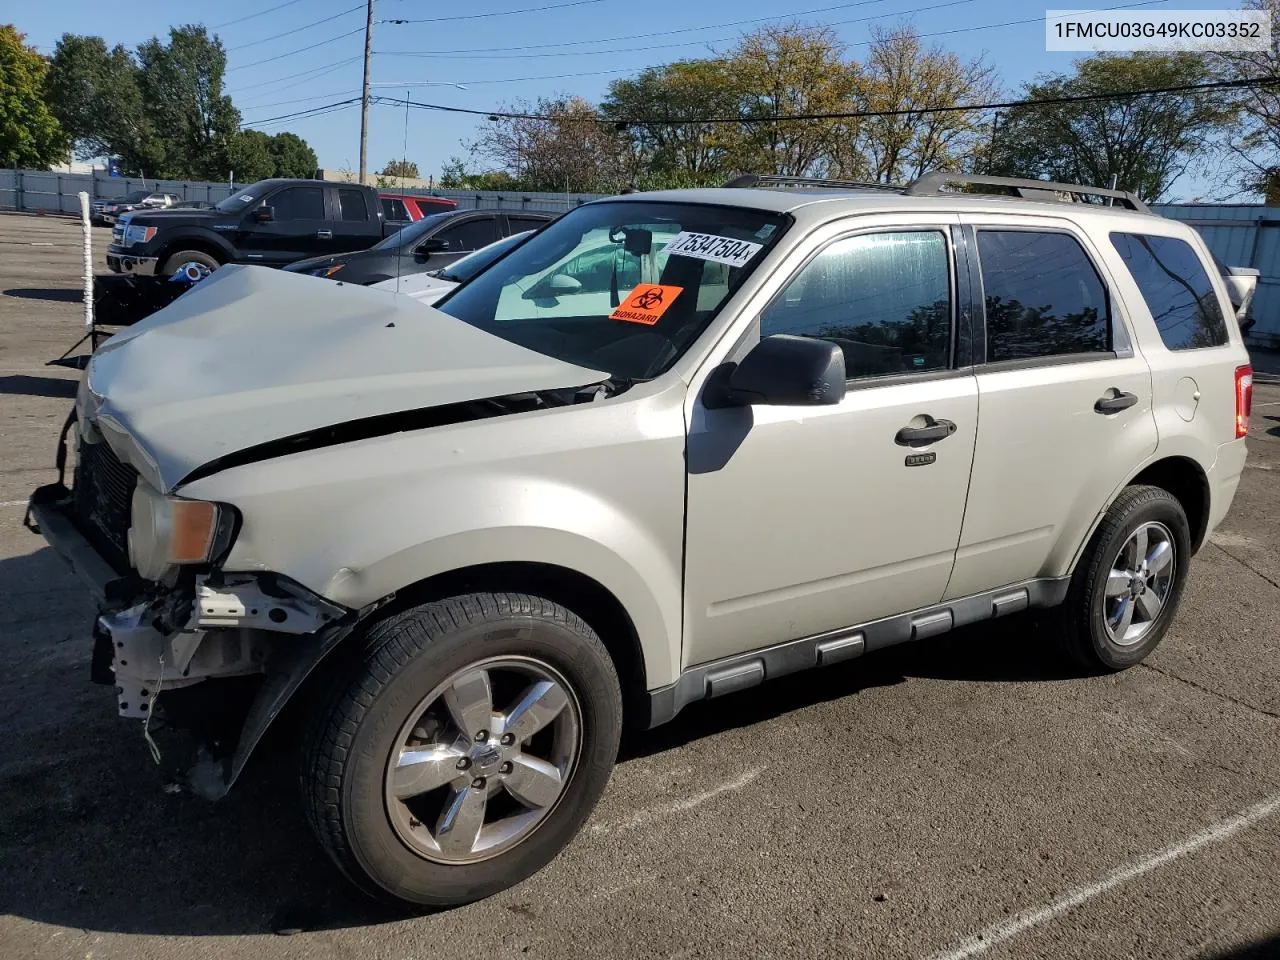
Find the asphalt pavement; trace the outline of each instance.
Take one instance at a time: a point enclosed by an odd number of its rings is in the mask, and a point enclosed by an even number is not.
[[[172,774],[149,759],[139,723],[116,718],[111,690],[87,682],[91,604],[67,567],[21,523],[26,495],[53,477],[53,450],[77,374],[45,365],[80,337],[79,228],[68,221],[0,214],[0,957],[26,960],[360,958],[884,957],[889,958],[1280,958],[1280,375],[1276,357],[1260,357],[1247,468],[1232,512],[1193,564],[1188,593],[1172,631],[1148,663],[1114,676],[1081,678],[1054,656],[1029,617],[995,622],[692,707],[668,727],[634,738],[584,832],[549,868],[510,891],[475,905],[427,916],[400,916],[354,895],[313,842],[296,801],[291,742],[278,735],[229,797],[215,805],[167,787]],[[96,230],[98,263],[108,235]]]

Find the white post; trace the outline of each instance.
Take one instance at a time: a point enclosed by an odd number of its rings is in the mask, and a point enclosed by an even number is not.
[[[84,323],[86,330],[92,331],[94,326],[93,315],[93,305],[94,283],[92,252],[92,241],[90,217],[90,198],[88,192],[80,191],[79,199],[83,238],[83,283]]]

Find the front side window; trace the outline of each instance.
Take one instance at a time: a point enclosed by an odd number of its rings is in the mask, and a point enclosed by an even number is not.
[[[1107,352],[1112,350],[1109,302],[1102,282],[1079,242],[1066,233],[1028,230],[978,230],[977,241],[985,302],[988,362]]]
[[[352,222],[368,221],[368,213],[363,192],[355,189],[338,189],[340,207],[343,221]]]
[[[492,218],[469,219],[445,228],[433,236],[433,240],[442,241],[446,245],[442,248],[450,252],[468,252],[476,250],[498,240],[497,222]]]
[[[276,221],[325,220],[323,187],[298,186],[284,189],[270,198],[269,204],[273,209],[273,216]]]
[[[948,367],[952,324],[950,257],[946,236],[937,230],[864,234],[835,241],[808,263],[761,316],[761,336],[788,334],[825,339],[841,347],[844,354],[847,376],[851,379],[940,370]]]
[[[518,231],[536,230],[545,225],[551,218],[524,217],[512,215],[508,215],[508,223],[510,228],[513,232]]]
[[[1171,350],[1177,350],[1219,346],[1227,343],[1229,338],[1225,318],[1211,281],[1195,251],[1184,241],[1176,238],[1128,233],[1111,233],[1111,242],[1125,262],[1155,322],[1164,345]]]
[[[689,348],[725,302],[763,258],[767,245],[780,236],[789,220],[782,215],[740,208],[641,201],[619,201],[585,204],[544,227],[502,259],[473,278],[439,307],[442,311],[490,333],[566,362],[609,372],[615,378],[633,380],[652,378],[666,370]]]

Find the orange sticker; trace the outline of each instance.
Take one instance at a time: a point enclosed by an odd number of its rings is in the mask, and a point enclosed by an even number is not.
[[[683,287],[666,285],[640,285],[633,289],[622,304],[610,314],[610,319],[618,320],[646,325],[654,325],[670,307],[682,291]]]

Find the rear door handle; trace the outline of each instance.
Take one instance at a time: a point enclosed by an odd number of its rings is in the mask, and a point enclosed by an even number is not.
[[[900,445],[915,447],[925,445],[945,439],[957,431],[956,423],[946,420],[931,420],[930,424],[922,427],[902,427],[895,436],[895,442]]]
[[[1116,413],[1138,404],[1138,397],[1132,393],[1118,392],[1113,396],[1105,396],[1097,400],[1094,406],[1095,411],[1104,415]]]
[[[317,230],[316,238],[327,239],[331,239],[333,234],[332,235],[332,230],[328,229]]]

